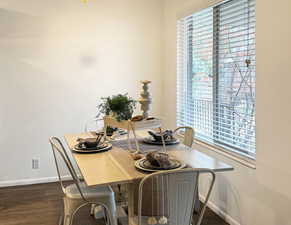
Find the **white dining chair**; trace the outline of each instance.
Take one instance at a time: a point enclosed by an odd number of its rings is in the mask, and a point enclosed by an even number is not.
[[[181,140],[183,144],[191,148],[193,144],[195,135],[195,131],[192,127],[188,126],[183,126],[176,128],[174,131],[174,135],[178,137],[177,138]],[[200,209],[199,192],[198,188],[197,187],[196,196],[196,197],[198,201],[195,202],[195,207],[194,205],[195,212],[198,212]]]
[[[193,128],[188,126],[181,126],[183,127],[179,127],[174,130],[174,135],[178,136],[179,139],[182,139],[182,143],[187,146],[189,147],[193,147],[192,146],[194,140],[195,132]]]
[[[104,208],[109,221],[109,225],[117,225],[117,221],[116,208],[114,194],[110,186],[94,187],[89,187],[83,182],[81,182],[70,160],[62,143],[59,139],[55,137],[51,137],[49,141],[51,145],[53,152],[56,168],[60,183],[64,195],[63,199],[64,203],[64,212],[63,216],[60,220],[59,224],[66,225],[72,225],[73,220],[75,215],[78,210],[87,205],[100,205]],[[73,184],[65,186],[63,179],[63,175],[65,175],[60,172],[64,171],[64,167],[72,178]]]
[[[139,185],[138,198],[138,215],[137,219],[138,225],[154,224],[159,225],[165,224],[170,225],[188,225],[193,224],[192,218],[194,209],[195,201],[197,201],[196,194],[195,194],[198,189],[198,180],[201,173],[211,175],[211,181],[207,192],[206,193],[204,204],[198,215],[198,219],[196,220],[195,225],[200,225],[202,221],[209,198],[212,191],[215,180],[215,173],[209,169],[180,169],[182,170],[177,170],[158,172],[149,175],[142,179]]]

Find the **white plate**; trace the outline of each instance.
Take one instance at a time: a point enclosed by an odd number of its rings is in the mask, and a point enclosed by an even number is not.
[[[179,162],[181,165],[179,167],[172,169],[162,169],[146,168],[141,166],[141,163],[146,160],[146,158],[142,158],[142,159],[136,161],[135,163],[135,167],[141,170],[148,172],[166,171],[171,170],[176,170],[181,169],[186,167],[186,164],[179,161],[180,160],[171,159],[171,160]]]

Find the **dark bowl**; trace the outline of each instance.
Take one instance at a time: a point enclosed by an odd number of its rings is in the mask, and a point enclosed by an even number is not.
[[[165,141],[171,140],[173,139],[173,135],[172,131],[167,130],[162,133],[155,133],[151,131],[148,131],[148,132],[153,138],[156,142],[162,142],[162,137],[163,137]]]
[[[80,140],[80,142],[78,143],[82,144],[87,148],[93,148],[98,146],[100,142],[100,139],[99,141],[95,138],[88,138]]]

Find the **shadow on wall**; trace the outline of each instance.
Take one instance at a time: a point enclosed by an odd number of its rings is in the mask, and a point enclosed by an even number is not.
[[[24,13],[5,9],[0,9],[0,43],[1,51],[0,55],[1,59],[0,63],[3,64],[3,61],[13,62],[15,66],[19,63],[26,63],[32,61],[36,61],[36,62],[40,59],[40,55],[44,50],[46,33],[45,32],[46,23],[44,18],[32,16]]]
[[[215,205],[220,208],[219,209],[227,214],[228,214],[229,210],[229,209],[233,212],[237,213],[235,220],[241,224],[241,225],[245,225],[244,224],[243,218],[240,217],[241,213],[240,196],[238,192],[234,187],[230,185],[227,178],[223,175],[218,173],[216,173],[216,179],[213,191],[210,200],[212,203],[219,202],[219,205]],[[201,192],[204,197],[205,195],[205,190],[208,190],[210,183],[210,175],[209,177],[205,175],[201,175],[200,183],[199,187]],[[221,217],[225,219],[223,214],[220,214]],[[212,198],[215,196],[215,199]],[[231,205],[231,210],[230,208]]]
[[[0,28],[1,26],[0,33],[1,39],[6,38],[10,38],[39,37],[43,35],[44,35],[44,28],[45,22],[43,18],[39,17],[32,16],[24,13],[0,8]]]
[[[40,65],[44,42],[45,30],[45,22],[43,18],[36,17],[19,12],[4,9],[0,9],[0,100],[1,104],[0,113],[0,128],[2,131],[0,137],[0,149],[5,156],[14,160],[13,165],[8,161],[1,161],[1,165],[7,169],[0,172],[0,180],[18,179],[6,171],[13,170],[13,166],[20,165],[22,169],[18,171],[19,177],[30,177],[24,173],[30,169],[30,161],[31,155],[39,155],[43,153],[39,151],[45,149],[48,145],[47,138],[52,131],[58,128],[57,123],[52,120],[54,114],[57,119],[57,110],[48,110],[53,103],[50,91],[50,87],[54,86],[54,80],[48,79],[49,75],[45,69]],[[26,151],[26,154],[21,154],[20,151]],[[46,130],[49,124],[51,130]],[[22,155],[21,157],[15,157],[15,155]],[[47,163],[43,162],[44,167]]]
[[[242,225],[246,224],[244,220],[245,219],[241,217],[242,213],[241,204],[241,200],[239,192],[235,187],[231,185],[231,184],[226,177],[222,175],[223,176],[218,176],[217,183],[217,195],[220,203],[224,203],[223,204],[222,210],[227,213],[230,210],[237,213],[236,218],[235,218],[237,222]]]
[[[34,93],[42,93],[41,86],[31,85],[37,82],[43,80],[42,78],[45,72],[34,66],[30,65],[27,61],[30,61],[31,58],[35,58],[38,54],[35,50],[35,46],[41,45],[39,37],[43,35],[43,27],[44,23],[42,19],[38,18],[22,13],[5,9],[0,9],[0,46],[1,50],[0,55],[0,68],[1,66],[0,83],[1,102],[6,107],[1,109],[1,121],[2,119],[1,127],[12,128],[11,126],[8,126],[9,120],[12,117],[11,112],[19,112],[23,106],[23,111],[30,111],[29,114],[34,109],[29,107],[31,101],[33,102],[37,95]],[[26,121],[25,113],[18,113],[18,116],[14,118],[17,120]],[[5,134],[9,135],[9,129]]]
[[[0,9],[0,69],[0,98],[2,106],[0,112],[0,125],[1,129],[7,131],[0,136],[0,145],[9,143],[11,137],[19,140],[23,139],[23,132],[27,137],[23,144],[29,146],[31,142],[30,138],[34,138],[36,126],[40,130],[48,129],[48,124],[51,129],[59,130],[56,118],[60,119],[69,120],[69,115],[65,118],[58,118],[62,115],[66,115],[68,108],[64,103],[65,101],[69,104],[68,100],[74,90],[68,89],[69,82],[63,82],[67,77],[53,72],[58,70],[58,64],[56,63],[51,65],[50,61],[52,57],[48,57],[45,36],[46,38],[46,22],[44,18],[36,17],[20,12],[13,11],[5,9]],[[11,148],[19,148],[19,143],[13,143],[17,146],[11,146]],[[15,132],[21,127],[21,132]],[[59,79],[63,76],[63,80]]]
[[[33,133],[33,127],[46,128],[49,122],[49,127],[54,127],[54,124],[48,121],[57,119],[71,124],[73,120],[79,121],[83,113],[92,109],[89,104],[93,103],[93,107],[95,111],[95,95],[97,92],[92,90],[96,89],[96,83],[99,82],[102,86],[106,79],[101,79],[96,76],[97,67],[96,62],[96,51],[97,47],[92,43],[96,40],[85,33],[85,40],[73,34],[78,34],[78,27],[74,28],[73,32],[68,34],[66,30],[54,28],[56,20],[53,15],[42,17],[32,15],[21,12],[0,8],[0,79],[0,99],[2,104],[7,107],[0,109],[0,126],[8,131],[4,134],[9,136],[9,131],[15,130],[16,126],[9,125],[8,119],[15,118],[13,124],[21,124],[22,129],[28,129],[25,131]],[[71,22],[74,18],[64,15],[64,27]],[[86,43],[87,35],[92,42]],[[82,87],[82,83],[86,84],[86,88]],[[2,134],[0,141],[4,138]],[[55,128],[59,127],[56,123]]]
[[[273,214],[267,216],[274,218],[273,219],[270,224],[278,224],[291,225],[290,215],[291,199],[284,195],[271,189],[267,186],[261,185],[261,187],[260,191],[255,191],[252,196],[255,198],[259,199],[261,206],[261,213],[259,216],[266,216],[264,213],[271,213]],[[287,188],[290,192],[290,187],[286,186],[281,188]],[[258,217],[258,215],[253,214],[254,217]],[[270,175],[269,178],[271,180],[273,179]],[[266,209],[265,211],[263,210],[262,209]],[[260,184],[257,185],[260,186]]]
[[[16,55],[18,59],[28,62],[30,62],[30,58],[33,58],[34,63],[38,61],[40,54],[45,54],[51,50],[47,48],[59,49],[60,46],[67,47],[62,44],[62,37],[58,30],[54,30],[54,27],[51,23],[49,17],[34,16],[20,12],[0,8],[0,43],[1,51],[5,53],[4,57]],[[84,69],[92,67],[96,65],[96,49],[82,49],[82,43],[78,43],[78,46],[74,46],[75,50],[80,52],[76,52],[80,64]],[[73,37],[73,35],[66,37],[71,44],[75,41],[78,42],[78,38]],[[64,49],[63,55],[67,51]],[[50,45],[53,41],[54,45]],[[69,22],[70,18],[68,18]]]
[[[232,218],[236,220],[240,225],[250,225],[248,220],[249,219],[241,216],[242,215],[249,214],[253,219],[254,222],[258,217],[258,221],[262,221],[262,218],[265,217],[265,224],[282,224],[287,225],[291,224],[289,217],[290,211],[290,205],[291,199],[281,193],[278,192],[269,188],[263,184],[259,183],[258,180],[253,180],[253,182],[246,184],[243,180],[239,181],[245,186],[243,196],[240,189],[239,191],[233,184],[228,181],[232,178],[223,174],[217,174],[217,177],[214,190],[212,194],[216,198],[211,200],[219,203],[218,207],[224,212],[229,215],[232,215]],[[204,175],[201,180],[200,190],[203,194],[203,190],[207,190],[209,183],[207,178]],[[256,177],[257,171],[252,171],[252,177]],[[273,179],[271,176],[267,179]],[[250,205],[254,205],[251,208]],[[244,207],[248,206],[248,208]],[[257,206],[257,208],[253,207]],[[250,202],[255,201],[257,202]]]

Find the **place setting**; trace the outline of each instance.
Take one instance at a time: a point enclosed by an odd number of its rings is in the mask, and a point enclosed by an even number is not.
[[[159,151],[154,151],[148,153],[143,157],[135,161],[135,166],[136,168],[145,172],[153,172],[170,170],[181,169],[186,167],[186,164],[178,160],[171,157],[168,153]]]
[[[163,145],[163,140],[166,146],[167,145],[173,145],[178,144],[180,143],[178,139],[174,137],[174,133],[172,130],[168,130],[162,131],[161,130],[157,132],[153,131],[149,130],[151,131],[148,131],[149,136],[143,138],[142,141],[143,143],[153,145]]]
[[[84,138],[78,138],[77,141],[78,142],[74,147],[72,150],[73,152],[78,153],[97,153],[107,151],[111,149],[112,148],[112,144],[104,140],[104,132],[98,132],[100,133],[96,133],[96,137]]]
[[[147,130],[148,136],[139,139],[140,145],[144,147],[156,146],[154,150],[142,151],[138,153],[133,153],[132,156],[135,160],[134,164],[135,168],[144,172],[154,172],[172,170],[185,168],[186,164],[172,157],[167,153],[167,149],[165,146],[170,145],[176,145],[180,143],[179,139],[177,139],[174,135],[175,132],[171,130],[164,130],[164,131],[160,128],[155,130]],[[164,146],[163,149],[157,146]]]

